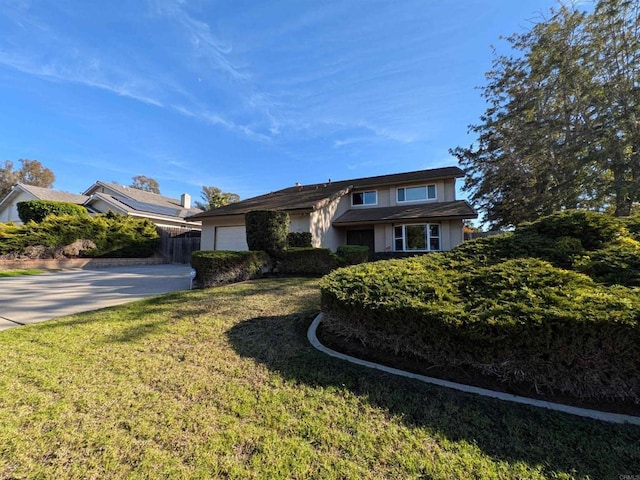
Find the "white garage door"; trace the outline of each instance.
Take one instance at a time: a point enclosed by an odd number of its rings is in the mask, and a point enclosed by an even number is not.
[[[230,227],[216,227],[215,249],[218,250],[246,251],[248,247],[246,240],[246,231],[245,226],[232,226]]]

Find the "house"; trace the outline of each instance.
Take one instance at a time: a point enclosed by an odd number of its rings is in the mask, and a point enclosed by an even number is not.
[[[36,200],[57,201],[82,205],[89,199],[84,195],[76,194],[23,184],[17,184],[12,189],[0,202],[0,223],[12,222],[18,224],[22,223],[18,214],[17,205],[19,202]]]
[[[6,197],[0,201],[0,222],[6,222],[21,223],[17,210],[17,203],[22,201],[39,200],[59,201],[77,204],[86,207],[90,214],[111,212],[150,220],[159,227],[166,229],[199,230],[201,225],[199,221],[189,221],[185,218],[202,212],[202,210],[191,206],[191,200],[189,194],[183,194],[180,200],[108,182],[97,181],[82,194],[75,194],[22,184],[16,185]]]
[[[465,201],[456,199],[455,180],[464,176],[463,171],[456,167],[441,168],[309,185],[297,185],[191,216],[188,220],[202,222],[201,250],[247,250],[244,214],[253,210],[285,210],[290,216],[290,232],[311,232],[313,246],[329,248],[334,251],[341,245],[367,245],[372,252],[405,252],[450,250],[463,241],[463,220],[477,217],[475,210]]]
[[[111,212],[135,217],[148,219],[159,227],[166,228],[174,228],[200,230],[200,222],[187,220],[186,217],[201,213],[202,210],[191,206],[191,198],[187,193],[183,194],[180,199],[172,198],[130,187],[108,182],[97,181],[82,194],[89,198],[84,204],[88,209],[102,213]]]

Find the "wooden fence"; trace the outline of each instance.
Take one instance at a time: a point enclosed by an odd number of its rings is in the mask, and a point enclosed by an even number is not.
[[[200,232],[191,230],[186,231],[178,229],[159,229],[160,239],[160,252],[167,262],[186,264],[190,263],[192,252],[200,249]]]

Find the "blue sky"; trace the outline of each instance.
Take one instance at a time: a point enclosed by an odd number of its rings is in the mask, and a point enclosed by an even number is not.
[[[473,142],[466,130],[486,109],[477,87],[484,84],[484,73],[491,68],[492,44],[505,53],[507,44],[498,37],[527,29],[557,2],[549,0],[346,0],[228,1],[206,0],[1,0],[0,7],[0,160],[37,159],[55,172],[55,189],[81,193],[97,179],[129,184],[132,176],[141,174],[157,179],[163,194],[176,197],[185,192],[198,199],[202,185],[214,185],[245,198],[292,185],[362,177],[456,164],[447,149]]]

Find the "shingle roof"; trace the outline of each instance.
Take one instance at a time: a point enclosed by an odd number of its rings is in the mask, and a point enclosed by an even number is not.
[[[15,186],[19,187],[35,196],[41,200],[53,201],[57,201],[77,204],[81,205],[89,198],[85,195],[75,194],[63,191],[59,191],[48,188],[39,187],[25,184],[19,184]]]
[[[403,221],[412,221],[432,219],[445,219],[458,218],[463,219],[476,218],[477,214],[471,206],[465,201],[461,200],[459,201],[431,203],[412,206],[398,206],[374,208],[364,208],[350,209],[331,223],[335,226],[343,226],[361,224],[385,223]]]
[[[253,210],[282,210],[286,211],[301,210],[313,210],[329,198],[346,194],[349,190],[359,189],[429,180],[433,180],[464,176],[464,172],[456,166],[441,168],[370,177],[317,184],[291,187],[255,197],[198,214],[188,218],[190,220],[196,220],[204,218],[244,214]]]

